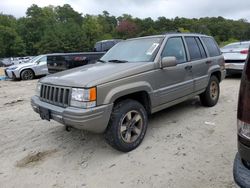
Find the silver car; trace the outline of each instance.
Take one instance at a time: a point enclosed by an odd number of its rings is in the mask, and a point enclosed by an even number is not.
[[[5,75],[9,78],[14,79],[31,80],[35,78],[35,76],[47,75],[48,74],[47,61],[47,55],[40,55],[29,61],[30,62],[10,66],[5,69]]]
[[[227,74],[240,73],[241,73],[244,67],[248,52],[248,49],[250,45],[250,41],[246,41],[244,42],[238,42],[229,44],[223,47],[221,50],[223,54],[225,61],[225,67],[227,71]]]

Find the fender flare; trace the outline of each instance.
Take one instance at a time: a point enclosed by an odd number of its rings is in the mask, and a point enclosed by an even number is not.
[[[138,92],[144,91],[148,93],[149,95],[150,100],[151,100],[150,95],[153,91],[153,89],[150,84],[144,81],[138,81],[140,82],[136,82],[122,85],[114,88],[109,91],[104,100],[104,104],[114,103],[114,101],[121,97]]]

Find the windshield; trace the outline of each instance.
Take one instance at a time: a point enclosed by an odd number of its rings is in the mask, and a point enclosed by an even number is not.
[[[109,62],[147,62],[152,61],[159,48],[160,44],[164,38],[162,37],[153,37],[151,38],[145,38],[133,39],[120,42],[117,44],[106,53],[101,59],[101,61]]]
[[[42,55],[38,55],[40,56],[37,56],[30,60],[29,63],[34,63],[42,57]]]

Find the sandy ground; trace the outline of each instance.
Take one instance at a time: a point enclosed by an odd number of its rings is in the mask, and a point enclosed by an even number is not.
[[[4,70],[4,68],[0,67],[0,76],[4,76],[5,75]]]
[[[30,98],[34,93],[37,80],[31,81],[0,81],[0,188],[16,187],[20,188],[49,187],[96,187],[100,188],[111,187],[149,187],[164,188],[169,187],[178,188],[182,187],[189,188],[203,188],[212,187],[225,188],[235,187],[232,175],[233,160],[237,150],[236,143],[236,114],[237,98],[240,78],[230,78],[223,81],[221,85],[221,96],[218,104],[212,108],[207,108],[200,106],[199,99],[195,98],[155,114],[150,119],[148,131],[142,144],[135,150],[129,153],[120,153],[107,145],[102,135],[97,135],[77,130],[66,132],[63,126],[53,121],[49,122],[41,120],[38,114],[34,113],[30,105]]]

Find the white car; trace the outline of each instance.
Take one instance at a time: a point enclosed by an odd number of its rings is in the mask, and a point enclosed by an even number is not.
[[[240,73],[242,72],[244,67],[248,52],[249,47],[250,45],[250,41],[246,41],[244,42],[238,42],[229,44],[221,48],[221,53],[222,51],[225,61],[225,67],[227,71],[227,74]]]
[[[35,76],[47,75],[48,74],[47,61],[47,55],[39,55],[28,62],[10,66],[5,69],[5,75],[9,78],[14,79],[31,80],[35,78]]]

